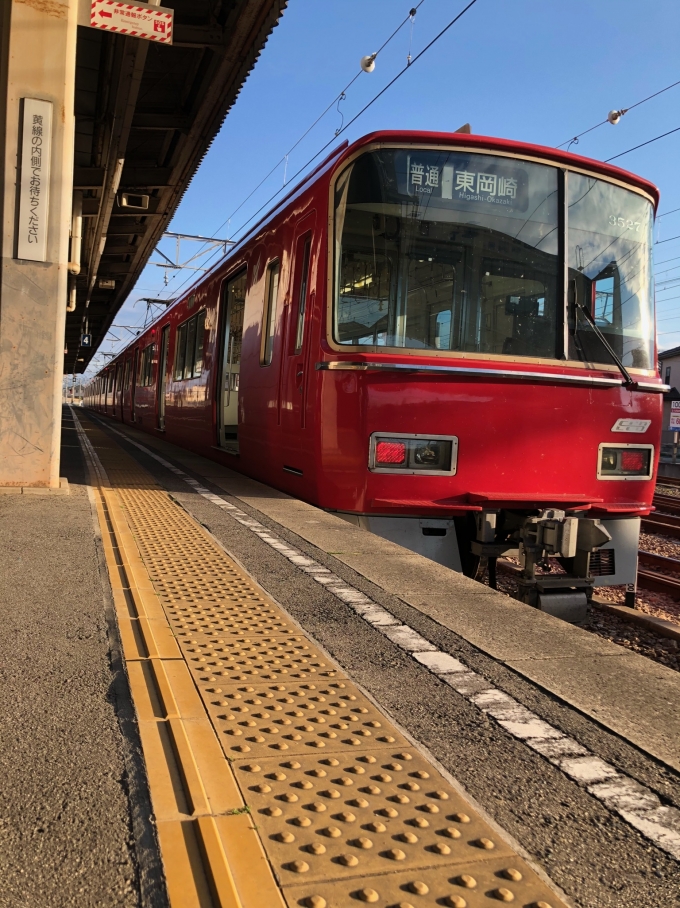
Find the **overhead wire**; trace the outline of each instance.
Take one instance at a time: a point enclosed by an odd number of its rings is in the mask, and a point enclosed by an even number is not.
[[[680,85],[680,79],[670,85],[658,91],[627,108],[621,108],[620,112],[624,114],[665,92],[679,85]],[[561,148],[565,145],[570,145],[574,143],[578,144],[579,139],[583,136],[593,131],[603,125],[610,121],[606,117],[604,120],[589,128],[557,146],[556,148]]]
[[[326,143],[290,178],[289,183],[296,179],[304,171],[344,132],[360,117],[408,70],[472,7],[476,4],[477,0],[471,0],[468,4],[404,67],[353,117],[348,121],[336,135]],[[280,194],[282,186],[259,207],[235,232],[236,233],[242,230]],[[179,291],[191,278],[187,279],[175,289],[175,293]],[[205,260],[206,264],[212,259],[215,252]],[[216,232],[220,230],[226,221],[218,227]]]
[[[331,109],[337,103],[342,100],[347,91],[364,71],[360,69],[350,81],[306,130],[268,173],[220,226],[213,232],[217,232],[234,217],[243,206],[278,168],[298,146]],[[415,13],[425,0],[420,0],[393,32],[375,53],[376,58],[391,41],[406,23],[414,18]]]
[[[287,166],[288,157],[336,104],[343,100],[348,90],[365,71],[361,68],[341,91],[337,94],[324,110],[262,179],[213,233],[218,233],[241,209],[285,161]],[[426,0],[420,0],[409,12],[408,16],[403,20],[372,56],[375,60],[409,20],[412,22],[418,10]],[[284,181],[283,188],[294,179],[297,174],[286,181],[284,173]],[[179,287],[184,286],[190,278],[186,278]],[[334,138],[343,131],[341,127],[336,133]],[[210,261],[213,257],[212,255],[205,261]],[[174,280],[174,274],[169,280]]]
[[[672,261],[677,261],[680,257],[680,256],[677,256],[670,259],[654,263],[658,266],[659,265],[665,264]],[[667,269],[670,270],[672,269]]]
[[[605,164],[638,149],[653,143],[667,136],[680,131],[680,126],[661,135],[647,141],[607,159],[605,159]]]

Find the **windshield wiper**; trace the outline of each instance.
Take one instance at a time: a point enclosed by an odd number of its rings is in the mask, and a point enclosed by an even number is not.
[[[576,308],[582,312],[587,322],[588,322],[618,368],[624,378],[624,383],[626,387],[633,389],[637,387],[638,383],[631,376],[597,324],[591,313],[585,308],[578,298],[576,280],[571,280],[571,295]],[[579,330],[577,319],[575,322],[575,331]]]

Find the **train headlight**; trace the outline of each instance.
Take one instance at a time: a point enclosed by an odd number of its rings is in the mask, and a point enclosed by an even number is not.
[[[599,449],[598,472],[598,479],[613,479],[644,480],[652,477],[654,447],[650,445],[618,445],[600,444]]]
[[[431,475],[454,475],[456,470],[458,439],[452,436],[392,433],[375,433],[371,436],[369,454],[369,469],[373,472],[411,474],[425,473]]]

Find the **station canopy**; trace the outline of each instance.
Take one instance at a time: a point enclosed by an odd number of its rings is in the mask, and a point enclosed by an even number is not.
[[[173,45],[169,46],[89,27],[78,26],[76,61],[74,189],[83,192],[83,236],[80,274],[76,277],[76,310],[67,314],[64,371],[70,373],[84,371],[149,259],[192,178],[283,11],[287,0],[163,0],[162,6],[174,9]],[[93,345],[85,350],[79,345],[86,318]]]

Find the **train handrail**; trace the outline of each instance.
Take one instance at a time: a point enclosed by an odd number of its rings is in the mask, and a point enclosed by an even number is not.
[[[449,366],[392,362],[354,361],[336,360],[332,361],[317,362],[315,368],[319,371],[387,371],[444,374],[467,376],[476,376],[489,379],[510,379],[534,381],[544,381],[600,387],[620,387],[626,384],[621,378],[609,378],[571,374],[514,370],[508,369],[488,369],[479,367]],[[650,382],[637,382],[634,390],[662,393],[671,389],[667,385]]]

